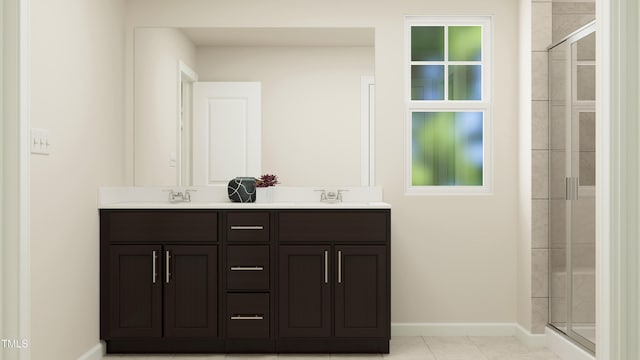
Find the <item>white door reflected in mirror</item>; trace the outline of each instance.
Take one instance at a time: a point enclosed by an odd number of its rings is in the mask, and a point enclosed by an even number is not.
[[[204,186],[226,185],[229,179],[239,176],[259,176],[261,171],[261,84],[257,82],[195,82],[194,86],[193,119],[193,151],[192,155],[193,185]]]

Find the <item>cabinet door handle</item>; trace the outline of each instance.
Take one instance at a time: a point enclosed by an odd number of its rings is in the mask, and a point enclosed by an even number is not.
[[[231,226],[230,229],[233,230],[263,230],[264,228],[264,226]]]
[[[324,283],[327,284],[328,282],[328,252],[326,249],[324,252]]]
[[[263,271],[264,269],[263,267],[259,266],[250,267],[238,266],[234,266],[229,269],[232,271]]]
[[[170,275],[171,277],[170,268],[170,260],[171,256],[169,251],[166,251],[165,254],[166,267],[165,265],[166,271],[165,275],[166,277],[166,283],[168,284],[170,281]]]
[[[152,283],[154,284],[156,283],[157,273],[156,268],[157,256],[156,251],[153,251],[152,254],[152,274],[153,272],[152,279]]]
[[[229,318],[232,320],[263,320],[264,318],[264,316],[255,314],[257,315],[234,315]]]
[[[342,281],[342,271],[341,267],[342,259],[342,252],[340,251],[338,251],[338,283],[340,284]]]

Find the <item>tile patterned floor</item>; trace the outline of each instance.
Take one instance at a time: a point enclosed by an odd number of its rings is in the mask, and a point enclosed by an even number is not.
[[[145,355],[107,355],[103,360],[220,360],[224,359],[241,360],[315,360],[319,359],[330,360],[334,359],[351,360],[385,359],[390,360],[559,360],[561,359],[546,348],[529,348],[521,343],[515,337],[393,337],[390,344],[390,354],[354,355],[333,354],[329,355],[305,355],[293,354],[271,355],[244,355],[240,354],[226,355],[157,355],[153,356]]]

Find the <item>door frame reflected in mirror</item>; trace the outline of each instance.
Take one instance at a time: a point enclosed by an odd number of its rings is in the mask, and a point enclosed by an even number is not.
[[[178,98],[177,135],[178,133],[177,145],[178,152],[177,159],[177,186],[187,186],[192,183],[191,168],[191,154],[192,138],[191,134],[192,124],[192,107],[193,83],[198,81],[198,77],[197,73],[181,60],[178,60],[178,82],[180,90]]]

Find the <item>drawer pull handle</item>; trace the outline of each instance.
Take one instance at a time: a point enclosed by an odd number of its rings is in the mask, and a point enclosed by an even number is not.
[[[230,317],[231,320],[262,320],[265,318],[261,315],[235,315]]]
[[[233,271],[263,271],[264,269],[263,267],[259,266],[250,267],[238,266],[234,266],[230,268],[232,272]]]
[[[233,230],[263,230],[264,228],[264,226],[260,226],[231,226],[230,229]]]

